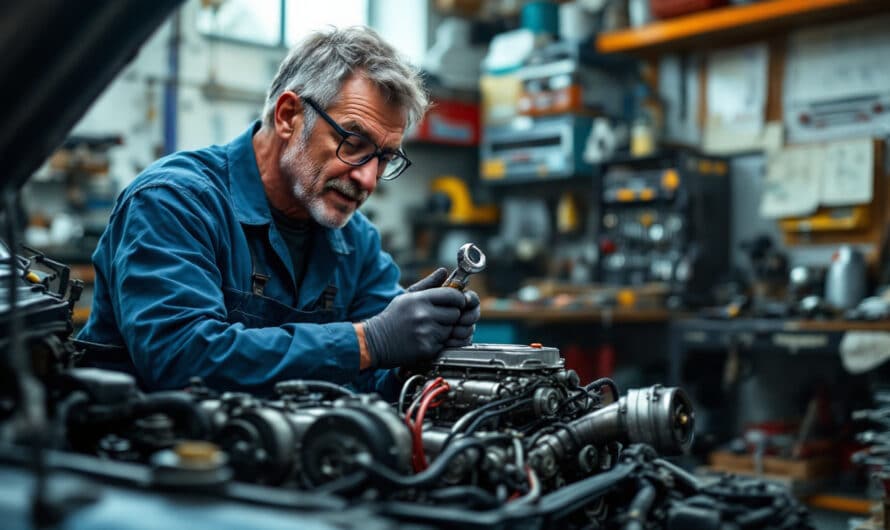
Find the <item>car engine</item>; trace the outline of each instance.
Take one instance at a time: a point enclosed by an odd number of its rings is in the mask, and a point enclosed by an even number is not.
[[[69,324],[53,312],[59,325],[41,322],[47,333],[26,332],[27,355],[41,359],[38,366],[6,365],[7,379],[33,378],[43,387],[48,434],[44,440],[45,449],[56,451],[68,470],[76,468],[110,480],[125,480],[121,475],[135,474],[141,487],[232,497],[243,483],[335,500],[398,523],[440,528],[613,528],[638,529],[811,528],[807,514],[785,490],[762,481],[729,476],[696,477],[664,457],[689,451],[694,439],[695,412],[684,390],[657,385],[620,392],[613,380],[604,378],[582,385],[575,371],[567,369],[558,349],[541,345],[479,344],[445,350],[429,365],[406,372],[398,402],[391,404],[374,394],[359,394],[325,381],[280,381],[272,398],[212,390],[197,378],[181,391],[143,393],[129,374],[78,366],[70,347],[57,344]],[[27,304],[40,297],[45,307],[59,308],[64,301],[64,292],[31,285]],[[8,423],[15,417],[22,392],[11,392],[5,399]],[[10,460],[7,447],[0,451],[0,460]]]

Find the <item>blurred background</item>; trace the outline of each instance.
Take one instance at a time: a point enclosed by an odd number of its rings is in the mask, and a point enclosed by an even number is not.
[[[623,388],[659,383],[683,385],[694,397],[698,411],[696,465],[770,476],[789,485],[819,511],[827,527],[865,526],[882,488],[868,477],[882,462],[854,465],[852,455],[862,448],[868,417],[854,411],[881,404],[890,354],[890,278],[887,148],[890,121],[890,2],[865,0],[579,0],[573,1],[389,0],[188,0],[148,43],[25,187],[22,199],[28,246],[72,267],[88,285],[75,317],[82,324],[89,313],[90,258],[119,191],[152,161],[170,152],[228,142],[259,117],[267,87],[289,47],[309,31],[327,26],[370,25],[424,70],[435,105],[403,144],[414,166],[396,182],[383,183],[362,209],[376,224],[407,285],[439,265],[454,267],[457,247],[472,240],[488,254],[488,269],[470,283],[484,298],[475,342],[540,343],[557,347],[584,381],[611,375]]]

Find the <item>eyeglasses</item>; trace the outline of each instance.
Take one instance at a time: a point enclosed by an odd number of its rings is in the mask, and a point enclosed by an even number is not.
[[[364,135],[346,130],[342,127],[330,116],[325,112],[310,98],[302,97],[303,101],[311,107],[342,137],[336,152],[338,159],[351,166],[357,167],[365,164],[374,158],[378,158],[379,162],[377,173],[377,177],[382,180],[393,180],[402,174],[411,164],[402,150],[382,149],[375,143]]]

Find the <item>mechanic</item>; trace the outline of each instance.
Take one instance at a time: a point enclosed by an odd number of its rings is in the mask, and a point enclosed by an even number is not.
[[[229,144],[169,155],[148,167],[121,193],[93,257],[96,279],[91,316],[78,338],[90,364],[130,370],[146,390],[182,388],[197,375],[211,388],[269,394],[278,380],[321,379],[394,398],[401,381],[397,367],[416,365],[435,356],[442,348],[469,344],[479,312],[478,295],[442,286],[448,272],[443,267],[406,290],[399,287],[399,268],[382,248],[378,231],[358,209],[382,181],[394,180],[411,165],[401,145],[405,131],[420,119],[429,104],[418,72],[370,28],[356,27],[314,33],[295,46],[283,61],[269,91],[262,118]]]

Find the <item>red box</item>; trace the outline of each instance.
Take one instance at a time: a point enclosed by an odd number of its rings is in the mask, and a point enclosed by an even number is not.
[[[479,144],[480,134],[480,109],[478,104],[452,100],[437,100],[433,104],[419,124],[405,135],[407,141],[425,141],[435,143],[466,146],[475,146]]]

